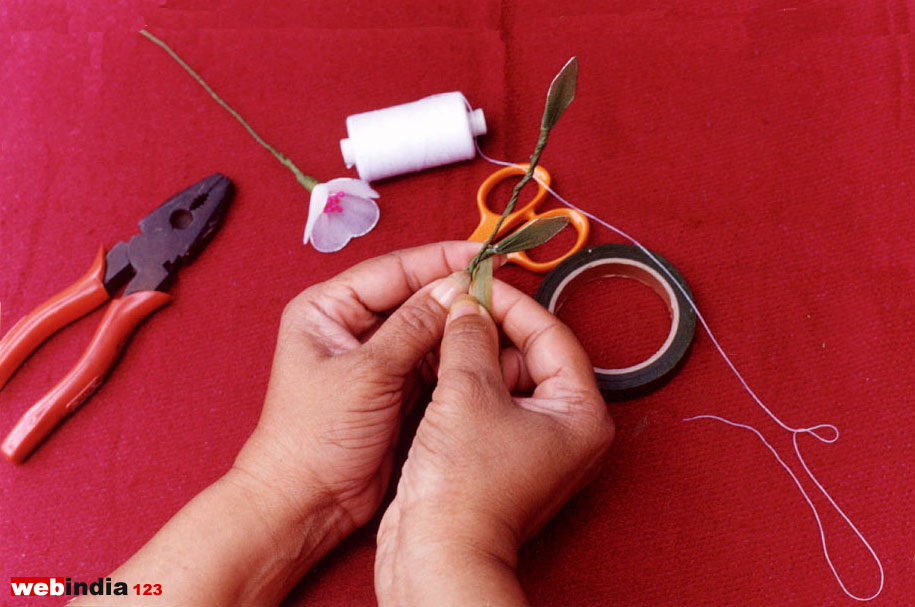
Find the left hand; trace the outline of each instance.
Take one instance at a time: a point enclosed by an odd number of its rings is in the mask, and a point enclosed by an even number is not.
[[[271,376],[260,421],[236,460],[233,470],[266,490],[283,496],[294,509],[305,510],[316,495],[341,508],[352,529],[367,522],[378,508],[390,478],[394,450],[402,418],[416,384],[418,369],[426,356],[439,346],[449,306],[459,293],[467,292],[469,277],[462,270],[479,248],[479,243],[448,242],[399,251],[358,264],[334,278],[306,289],[288,304],[282,316]]]

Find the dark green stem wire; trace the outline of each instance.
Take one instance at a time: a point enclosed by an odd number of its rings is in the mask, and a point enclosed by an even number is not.
[[[266,149],[282,164],[293,173],[297,181],[309,192],[320,182],[312,177],[304,174],[290,159],[267,142],[230,106],[211,88],[203,78],[199,75],[172,49],[163,41],[148,31],[142,29],[139,33],[160,47],[170,56],[201,86],[206,90],[209,95],[239,122],[258,143]]]
[[[532,178],[540,157],[548,139],[549,133],[549,129],[542,128],[534,151],[530,158],[530,162],[528,170],[522,178],[516,185],[513,190],[509,201],[491,234],[483,244],[480,250],[467,267],[473,277],[477,266],[483,259],[492,255],[490,246],[497,235],[504,221],[507,217],[513,211],[522,189]]]

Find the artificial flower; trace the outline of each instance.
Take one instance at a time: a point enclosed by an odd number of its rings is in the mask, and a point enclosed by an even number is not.
[[[376,224],[379,218],[379,208],[373,199],[379,196],[365,181],[349,178],[338,178],[316,185],[311,192],[308,217],[304,234],[303,243],[311,242],[312,246],[319,252],[334,252],[343,248],[351,239],[368,233]]]
[[[164,42],[146,30],[139,33],[159,46],[177,62],[187,73],[201,85],[214,100],[234,117],[262,147],[268,151],[293,174],[300,185],[311,193],[308,216],[303,243],[311,242],[315,249],[321,252],[332,252],[340,250],[354,237],[364,235],[376,225],[379,217],[379,209],[373,198],[380,196],[365,181],[349,178],[341,178],[322,183],[301,171],[292,160],[268,143],[232,108],[184,61]]]

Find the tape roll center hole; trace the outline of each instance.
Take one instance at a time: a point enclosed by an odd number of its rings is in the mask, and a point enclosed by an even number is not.
[[[663,347],[671,332],[672,310],[666,293],[632,268],[621,268],[605,265],[597,272],[579,277],[565,288],[558,303],[558,317],[570,326],[587,351],[595,368],[624,369],[646,361]]]

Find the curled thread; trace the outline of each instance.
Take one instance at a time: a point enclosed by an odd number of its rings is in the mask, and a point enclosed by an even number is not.
[[[764,444],[790,476],[813,513],[819,531],[825,559],[843,592],[852,599],[863,602],[873,600],[883,591],[885,577],[882,563],[870,544],[811,471],[802,456],[797,441],[798,434],[809,434],[823,443],[832,444],[839,439],[839,429],[831,424],[819,424],[808,427],[795,428],[786,424],[768,408],[751,388],[718,341],[707,322],[690,295],[654,254],[635,238],[617,227],[570,202],[538,179],[537,181],[558,200],[568,207],[576,210],[630,242],[653,261],[660,270],[670,279],[672,284],[684,295],[716,349],[745,391],[762,410],[780,427],[791,434],[795,453],[806,474],[867,549],[878,566],[880,578],[879,587],[871,596],[858,596],[848,590],[832,562],[828,549],[823,526],[818,510],[795,474],[756,428],[713,415],[700,415],[683,419],[684,422],[702,419],[711,419],[753,432]],[[476,143],[477,150],[481,157],[491,163],[502,166],[519,166],[514,163],[497,160],[486,155]]]
[[[774,448],[757,429],[750,425],[738,423],[716,415],[705,414],[682,419],[686,422],[702,419],[712,419],[739,428],[748,430],[756,435],[792,479],[811,510],[819,531],[823,552],[828,565],[839,585],[845,594],[854,599],[862,602],[869,601],[877,597],[882,591],[884,584],[884,570],[880,560],[872,547],[862,534],[822,485],[812,472],[801,455],[797,440],[798,434],[808,433],[827,443],[834,443],[838,437],[838,430],[832,440],[824,439],[806,429],[792,431],[792,441],[795,453],[805,472],[832,506],[867,549],[878,566],[880,574],[880,581],[878,589],[874,594],[864,597],[856,595],[848,590],[832,562],[828,549],[823,525],[818,511],[796,475],[779,455]]]

